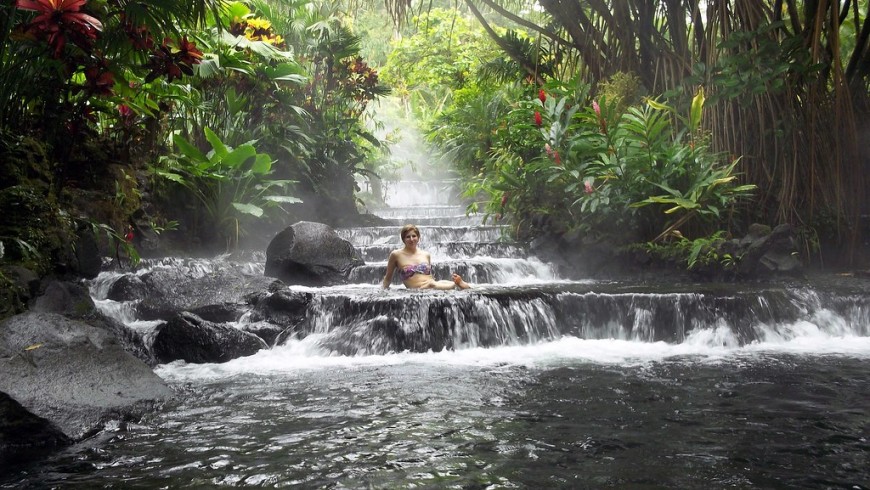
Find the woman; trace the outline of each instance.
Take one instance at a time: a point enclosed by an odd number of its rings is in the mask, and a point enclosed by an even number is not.
[[[452,281],[444,280],[435,280],[432,275],[431,258],[429,253],[417,248],[420,238],[419,228],[412,224],[408,224],[402,228],[400,234],[404,247],[391,252],[388,259],[386,274],[381,285],[384,289],[389,288],[395,272],[398,268],[405,286],[410,289],[435,289],[444,290],[457,288],[466,289],[471,287],[457,274],[452,274]]]

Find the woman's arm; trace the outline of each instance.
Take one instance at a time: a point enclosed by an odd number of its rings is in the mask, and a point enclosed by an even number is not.
[[[397,260],[396,256],[395,251],[390,253],[387,264],[386,273],[383,280],[382,284],[382,288],[386,289],[390,286],[396,268]]]

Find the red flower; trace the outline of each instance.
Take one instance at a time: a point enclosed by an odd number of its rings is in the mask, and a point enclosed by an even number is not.
[[[148,65],[151,69],[151,73],[147,75],[145,81],[150,82],[160,76],[166,76],[168,81],[171,82],[176,78],[180,78],[182,74],[193,75],[193,64],[199,64],[204,54],[196,48],[194,43],[189,42],[185,36],[178,41],[178,48],[170,47],[171,39],[165,38],[161,46],[158,47],[151,53]]]
[[[561,160],[560,155],[558,151],[554,151],[554,157],[556,165],[561,165]]]
[[[113,94],[113,87],[115,82],[113,73],[105,69],[101,64],[97,64],[86,68],[84,73],[86,78],[85,87],[92,94],[108,96]]]
[[[594,191],[591,181],[585,181],[584,184],[584,192],[587,194],[592,194]]]
[[[54,49],[53,54],[55,58],[59,57],[68,39],[85,51],[91,51],[92,41],[103,27],[100,21],[94,17],[79,11],[87,0],[16,0],[15,5],[18,9],[35,11],[39,14],[26,26],[25,30],[34,32],[38,38],[43,38]]]
[[[597,101],[593,101],[592,105],[594,111],[598,118],[600,127],[603,134],[607,134],[607,127],[606,120],[602,117],[601,113],[601,109]]]
[[[542,104],[543,103],[546,101],[546,94],[544,90],[540,88],[539,92],[538,97]]]
[[[540,127],[542,125],[543,121],[542,122],[542,117],[539,111],[535,111],[534,116],[534,121],[536,125]]]
[[[179,64],[182,65],[182,69],[186,66],[190,71],[188,74],[186,70],[184,71],[189,75],[193,74],[191,65],[198,64],[200,63],[203,56],[203,52],[197,49],[195,43],[189,42],[186,36],[185,36],[178,41],[178,50],[175,54]]]

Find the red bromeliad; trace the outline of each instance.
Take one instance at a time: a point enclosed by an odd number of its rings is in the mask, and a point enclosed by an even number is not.
[[[86,68],[84,72],[85,76],[85,89],[92,94],[108,96],[113,94],[114,80],[114,74],[106,69],[103,63],[92,65]]]
[[[33,32],[37,38],[44,39],[53,49],[53,57],[59,58],[68,40],[82,49],[89,52],[92,46],[92,41],[102,29],[102,23],[94,17],[79,11],[87,0],[16,0],[15,5],[18,9],[34,11],[39,14],[25,27],[26,31]]]
[[[193,65],[200,63],[203,56],[202,52],[196,48],[195,44],[191,42],[185,36],[178,40],[178,48],[172,47],[170,38],[165,38],[162,44],[151,53],[148,66],[152,70],[146,77],[146,82],[150,82],[160,76],[166,76],[168,81],[171,82],[177,78],[181,78],[182,74],[193,75]]]

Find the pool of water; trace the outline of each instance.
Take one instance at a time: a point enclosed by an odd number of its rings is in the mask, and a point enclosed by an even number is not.
[[[175,400],[142,422],[113,424],[95,438],[78,444],[46,460],[10,469],[0,480],[2,488],[202,488],[222,486],[328,488],[870,488],[870,369],[870,338],[854,337],[727,348],[570,338],[534,345],[415,354],[349,357],[316,355],[301,341],[222,364],[174,364],[159,366],[157,372],[179,392]]]

